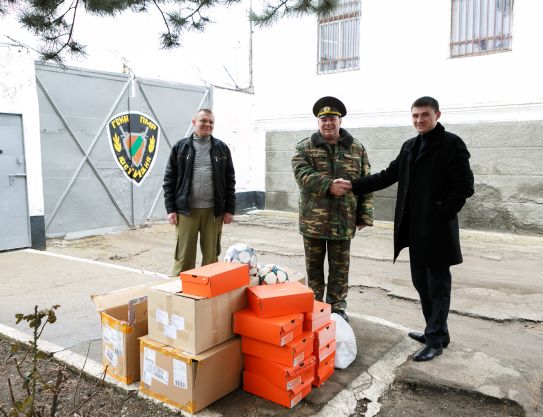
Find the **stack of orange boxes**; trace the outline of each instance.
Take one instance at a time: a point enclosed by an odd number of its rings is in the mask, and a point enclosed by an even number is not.
[[[303,331],[304,314],[314,310],[314,294],[309,288],[297,282],[257,286],[249,288],[247,293],[249,307],[234,314],[234,333],[242,335],[242,349],[244,356],[243,388],[246,391],[290,408],[294,407],[302,398],[309,394],[315,373],[314,340],[313,331]]]
[[[335,335],[336,331],[336,322],[330,319],[331,315],[331,305],[326,303],[315,301],[313,311],[305,314],[303,326],[304,331],[309,331],[314,333],[314,351],[313,353],[316,358],[315,365],[315,377],[312,384],[318,388],[334,373],[334,362],[336,347]]]
[[[232,331],[233,314],[247,306],[246,289],[250,280],[247,264],[218,262],[198,268],[182,272],[179,279],[151,287],[148,296],[148,336],[140,338],[141,392],[193,414],[239,387],[241,383],[242,364],[241,341]]]

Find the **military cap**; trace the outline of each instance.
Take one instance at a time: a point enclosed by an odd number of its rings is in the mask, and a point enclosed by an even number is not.
[[[330,96],[325,96],[316,101],[313,107],[313,114],[318,118],[334,116],[344,117],[347,113],[346,107],[340,100],[334,97]]]

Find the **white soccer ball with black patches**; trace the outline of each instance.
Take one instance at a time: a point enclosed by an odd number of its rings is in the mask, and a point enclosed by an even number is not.
[[[267,285],[287,282],[289,280],[287,272],[283,270],[281,266],[274,264],[266,264],[258,269],[259,285]]]
[[[257,274],[258,261],[256,251],[251,247],[247,245],[242,243],[237,244],[233,245],[228,248],[224,257],[224,261],[227,262],[243,263],[249,265],[249,274],[252,276],[256,276]]]

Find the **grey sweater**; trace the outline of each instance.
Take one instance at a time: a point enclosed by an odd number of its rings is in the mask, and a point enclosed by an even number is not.
[[[211,144],[210,137],[199,137],[194,134],[192,139],[195,152],[195,158],[194,162],[192,183],[189,200],[189,206],[192,208],[209,208],[214,206],[214,195],[213,170],[210,155]]]

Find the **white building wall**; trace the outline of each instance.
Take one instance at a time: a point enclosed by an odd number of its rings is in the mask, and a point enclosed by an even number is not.
[[[41,155],[39,123],[39,113],[35,77],[35,69],[33,57],[24,49],[13,46],[0,44],[0,113],[22,114],[25,156],[28,202],[30,216],[44,216],[44,209]]]
[[[216,123],[213,135],[226,142],[231,150],[236,174],[236,192],[265,191],[265,142],[256,140],[254,121],[254,95],[216,88],[213,95],[215,117]]]
[[[336,95],[346,104],[349,114],[344,120],[344,127],[399,125],[409,124],[409,106],[416,97],[430,94],[439,100],[443,110],[443,122],[460,122],[531,120],[543,119],[543,90],[540,86],[540,77],[543,67],[538,51],[543,40],[543,26],[539,23],[543,12],[543,3],[530,0],[515,0],[513,12],[513,51],[472,57],[450,58],[449,53],[451,2],[430,0],[361,0],[360,70],[317,75],[317,18],[286,19],[271,27],[255,31],[255,82],[257,97],[256,124],[268,130],[315,128],[316,124],[310,111],[315,100],[324,95]]]

